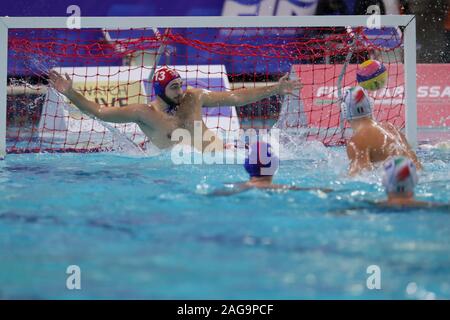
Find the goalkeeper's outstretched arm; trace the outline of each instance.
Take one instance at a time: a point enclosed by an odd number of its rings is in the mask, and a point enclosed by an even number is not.
[[[49,83],[59,92],[63,94],[76,106],[83,112],[104,121],[117,123],[140,122],[142,110],[145,105],[137,104],[133,104],[122,107],[111,107],[103,108],[98,104],[86,98],[81,94],[72,88],[72,81],[67,73],[65,74],[65,78],[55,71],[51,70],[49,74]]]
[[[203,90],[201,95],[201,99],[204,107],[234,106],[242,106],[251,103],[256,102],[260,100],[277,94],[281,95],[292,94],[294,90],[300,90],[302,86],[300,80],[288,80],[288,73],[281,78],[277,84],[264,87],[244,89],[229,91],[218,92]]]

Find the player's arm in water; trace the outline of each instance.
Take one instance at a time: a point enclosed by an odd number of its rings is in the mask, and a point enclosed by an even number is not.
[[[441,211],[450,212],[450,204],[430,202],[426,201],[413,200],[409,202],[399,204],[390,202],[386,200],[382,200],[380,201],[376,201],[370,202],[374,205],[380,208],[384,208],[405,209],[411,210],[418,209],[426,209],[424,208],[435,209]]]
[[[450,204],[419,201],[416,200],[412,202],[404,204],[392,204],[385,200],[380,200],[376,201],[372,200],[361,200],[360,203],[362,205],[355,205],[354,201],[346,208],[342,208],[335,210],[328,211],[333,214],[340,215],[353,215],[359,213],[364,210],[368,210],[372,212],[386,213],[397,212],[407,212],[416,210],[420,210],[433,209],[432,213],[433,212],[450,213]]]
[[[258,187],[259,189],[274,190],[272,191],[279,190],[283,190],[302,191],[320,191],[326,193],[332,192],[334,190],[327,188],[307,187],[300,187],[289,185],[275,184],[273,184],[269,186]]]
[[[144,122],[147,124],[149,118],[151,118],[152,108],[147,105],[141,104],[132,104],[121,107],[102,107],[98,104],[85,98],[82,94],[73,89],[72,81],[68,74],[65,74],[65,78],[53,69],[49,74],[49,82],[56,90],[64,95],[76,106],[83,112],[104,121],[116,123],[123,123],[136,122],[134,123]]]
[[[288,78],[289,74],[285,74],[279,81],[277,84],[265,87],[242,89],[230,91],[224,91],[220,92],[214,91],[202,90],[200,96],[204,107],[235,106],[241,106],[258,101],[265,98],[278,94],[281,95],[292,94],[294,90],[299,90],[302,86],[300,80],[289,80]]]
[[[349,170],[349,175],[353,176],[359,173],[363,170],[368,169],[373,169],[372,163],[370,159],[370,150],[365,141],[363,141],[364,135],[359,135],[361,136],[351,138],[346,147],[348,157],[350,161]]]
[[[253,187],[249,186],[244,182],[245,183],[234,183],[229,187],[213,191],[213,192],[208,195],[210,196],[229,196],[244,192],[252,188]]]
[[[288,185],[273,184],[269,185],[264,185],[258,186],[249,184],[247,181],[243,183],[238,183],[232,184],[232,187],[223,189],[217,190],[208,195],[213,196],[228,196],[237,194],[252,189],[259,189],[269,191],[320,191],[326,193],[332,192],[332,189],[324,188],[314,188],[300,187]]]

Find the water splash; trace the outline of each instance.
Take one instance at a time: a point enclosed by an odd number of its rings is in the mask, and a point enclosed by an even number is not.
[[[112,125],[95,117],[91,116],[92,118],[108,130],[112,135],[114,139],[117,143],[113,144],[112,150],[120,153],[124,153],[131,156],[146,156],[150,155],[141,147],[133,141],[124,133],[120,132],[120,130],[116,128]],[[54,92],[58,99],[57,103],[62,105],[66,109],[71,108],[67,103],[65,98],[63,94],[51,88],[52,91]]]
[[[128,155],[147,156],[147,153],[137,144],[130,139],[126,134],[121,132],[116,128],[108,123],[94,117],[94,119],[110,131],[113,136],[118,142],[118,146],[113,149],[117,151],[125,153]]]
[[[42,74],[39,75],[48,75],[48,74],[51,69],[61,65],[60,61],[54,58],[51,58],[47,56],[43,57],[38,55],[34,55],[32,56],[31,56],[26,60],[24,62],[25,65],[29,70],[38,71]]]

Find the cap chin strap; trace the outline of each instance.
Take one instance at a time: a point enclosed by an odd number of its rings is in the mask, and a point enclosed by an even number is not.
[[[165,110],[166,113],[171,114],[175,114],[178,108],[178,104],[175,103],[164,94],[160,95],[158,95],[168,106]]]

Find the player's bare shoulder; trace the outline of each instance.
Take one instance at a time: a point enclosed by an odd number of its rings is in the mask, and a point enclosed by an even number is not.
[[[202,94],[204,94],[205,89],[194,88],[190,88],[185,91],[185,97],[188,98],[200,98]]]
[[[371,144],[372,139],[371,138],[373,135],[373,129],[370,127],[363,127],[365,128],[360,128],[356,133],[352,135],[352,137],[348,140],[347,147],[346,147],[348,155],[352,154],[356,154],[362,150],[369,148]]]
[[[373,126],[369,125],[369,126],[360,127],[352,136],[353,137],[349,140],[359,144],[364,144],[364,142],[366,142],[368,138],[372,136],[376,130]]]
[[[399,139],[397,140],[402,141],[404,140],[402,136],[401,132],[394,124],[387,122],[382,122],[381,124],[380,122],[380,127],[390,134],[390,136],[394,139]],[[404,142],[406,142],[405,140]]]
[[[138,120],[137,123],[140,124],[150,125],[157,119],[160,112],[153,102],[152,102],[148,104],[137,104],[133,105]]]
[[[398,130],[392,123],[386,122],[382,122],[381,121],[380,126],[386,130],[390,131],[391,132],[397,132]]]
[[[204,89],[195,88],[191,88],[186,90],[181,104],[185,106],[185,108],[190,109],[194,108],[195,110],[199,110],[202,108],[204,99],[204,95],[207,94],[208,90]]]
[[[186,90],[183,97],[183,103],[188,103],[190,104],[195,103],[201,100],[203,92],[203,89],[194,88],[190,88]]]

